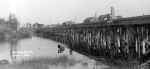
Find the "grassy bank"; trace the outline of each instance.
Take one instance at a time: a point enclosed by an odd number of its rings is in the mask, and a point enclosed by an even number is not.
[[[0,42],[11,41],[9,40],[18,39],[22,39],[31,37],[31,33],[27,32],[17,31],[18,32],[14,31],[0,31]]]

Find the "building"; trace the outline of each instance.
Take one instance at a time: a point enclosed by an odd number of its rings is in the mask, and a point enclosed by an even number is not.
[[[84,22],[85,23],[94,23],[99,22],[99,21],[98,17],[89,17],[85,19]]]
[[[35,29],[39,29],[44,27],[44,24],[35,23],[35,25],[34,23],[32,27]]]

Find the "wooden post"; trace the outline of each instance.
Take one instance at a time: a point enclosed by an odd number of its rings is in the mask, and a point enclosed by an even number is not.
[[[138,53],[138,43],[136,38],[135,43],[136,52]]]
[[[145,54],[146,52],[145,44],[145,40],[143,41],[142,42],[142,54]]]

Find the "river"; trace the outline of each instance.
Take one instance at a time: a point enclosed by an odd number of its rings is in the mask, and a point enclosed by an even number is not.
[[[71,56],[68,48],[65,48],[65,51],[62,53],[57,53],[58,50],[57,45],[59,44],[65,47],[66,47],[66,45],[59,43],[49,39],[46,39],[38,37],[34,37],[30,38],[24,39],[18,41],[16,47],[16,51],[14,52],[20,53],[16,55],[15,59],[13,59],[14,61],[20,63],[18,62],[25,61],[36,58],[59,58],[57,59],[52,59],[54,60],[58,60],[56,61],[60,63],[56,65],[58,66],[52,66],[50,65],[49,69],[102,69],[107,68],[109,67],[101,63],[87,57],[83,55],[73,51],[73,53]],[[1,43],[0,46],[0,60],[6,59],[7,60],[11,63],[12,63],[12,60],[10,52],[11,48],[11,44],[7,42],[3,43]],[[60,57],[65,57],[68,58],[63,61],[62,61],[63,59]],[[72,62],[73,64],[74,65],[69,65],[70,63],[68,62]],[[65,60],[65,64],[67,64],[67,66],[62,64],[64,64],[64,62]]]

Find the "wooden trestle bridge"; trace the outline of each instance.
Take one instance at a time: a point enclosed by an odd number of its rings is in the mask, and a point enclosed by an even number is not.
[[[105,21],[100,22],[96,23],[85,23],[75,24],[69,25],[50,28],[44,28],[36,31],[36,33],[39,33],[43,36],[41,37],[49,38],[56,41],[63,43],[68,45],[69,48],[78,52],[90,55],[90,56],[101,57],[112,59],[130,60],[133,59],[141,61],[139,62],[144,62],[148,60],[149,60],[150,54],[150,15],[143,15],[145,16],[140,16],[127,18],[123,18],[115,20],[114,20],[110,23],[108,23]]]

